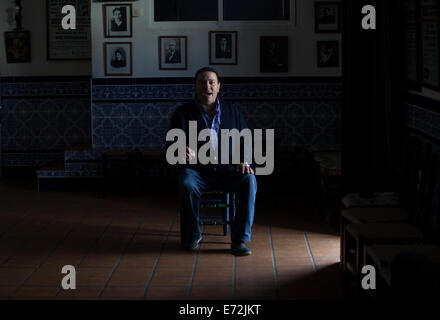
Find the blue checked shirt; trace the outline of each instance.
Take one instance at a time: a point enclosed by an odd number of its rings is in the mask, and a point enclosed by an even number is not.
[[[196,102],[198,106],[206,125],[207,125],[207,128],[211,129],[210,141],[212,146],[214,150],[216,150],[218,145],[218,136],[220,128],[221,111],[219,98],[216,101],[216,111],[214,115],[215,116],[211,116],[203,107],[200,103]]]

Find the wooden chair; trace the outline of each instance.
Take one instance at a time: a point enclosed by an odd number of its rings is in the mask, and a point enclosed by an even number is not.
[[[423,243],[426,239],[426,216],[429,211],[431,201],[433,196],[432,191],[434,187],[434,173],[437,166],[437,155],[425,151],[426,159],[421,160],[422,165],[417,172],[418,179],[417,183],[416,192],[412,200],[409,201],[408,214],[405,221],[405,215],[404,211],[397,209],[376,209],[376,215],[368,213],[367,209],[363,211],[357,210],[357,214],[350,217],[349,213],[344,213],[344,218],[349,218],[352,220],[359,219],[362,212],[364,220],[354,223],[345,224],[342,242],[343,246],[341,249],[343,268],[346,280],[352,275],[358,285],[360,272],[366,260],[366,247],[370,245],[381,244],[408,244]],[[383,215],[380,214],[380,210],[382,210]]]
[[[422,153],[422,147],[419,141],[415,139],[411,139],[408,145],[406,157],[403,168],[404,175],[399,182],[402,186],[400,192],[400,201],[397,193],[384,193],[389,195],[382,199],[379,195],[362,207],[353,207],[342,209],[340,219],[341,251],[341,256],[342,268],[345,273],[345,252],[344,252],[346,233],[345,229],[347,224],[352,223],[371,223],[394,222],[406,222],[410,221],[410,211],[415,214],[412,216],[417,216],[416,210],[423,210],[417,206],[422,206],[424,200],[420,198],[422,193],[426,193],[427,180],[433,163],[431,145],[426,145]],[[389,200],[393,198],[390,194],[395,194],[395,199],[391,204]]]
[[[317,179],[319,188],[318,192],[319,196],[320,207],[324,213],[326,221],[330,222],[333,212],[339,212],[342,194],[341,177],[341,152],[337,150],[328,150],[324,151],[312,151],[313,158],[317,174]]]
[[[209,190],[202,193],[202,197],[200,206],[201,212],[203,208],[204,209],[222,209],[222,213],[217,215],[201,215],[200,213],[199,220],[201,225],[223,225],[223,233],[225,236],[228,235],[229,230],[229,226],[231,223],[231,219],[233,219],[235,215],[235,199],[236,195],[232,193],[225,192],[213,190]]]
[[[439,295],[439,290],[440,280],[436,269],[440,266],[440,247],[436,245],[367,245],[364,264],[374,266],[376,273],[376,290],[369,291],[367,297],[377,300],[383,299],[388,301],[393,298],[397,298],[396,295],[401,296],[405,292],[399,293],[401,286],[401,280],[400,274],[402,270],[410,274],[405,274],[405,282],[404,287],[410,286],[405,289],[406,293],[412,289],[418,290],[415,292],[410,292],[411,296],[416,297],[422,295],[428,296],[434,290]],[[417,288],[412,288],[411,282]],[[424,289],[429,292],[420,292]]]

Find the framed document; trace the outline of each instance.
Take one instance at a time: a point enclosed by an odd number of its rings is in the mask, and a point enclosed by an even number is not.
[[[103,5],[104,23],[104,33],[105,37],[132,37],[132,4],[121,4],[119,5]]]
[[[131,42],[104,42],[104,52],[105,76],[132,76],[132,46]]]
[[[187,36],[160,36],[158,45],[159,47],[159,70],[187,70]]]
[[[439,52],[440,43],[439,22],[439,1],[435,0],[421,0],[421,30],[422,62],[422,85],[435,90],[440,90],[440,75]]]
[[[47,60],[91,60],[91,38],[90,15],[90,0],[46,0],[47,10]],[[65,15],[61,11],[64,5],[73,5],[76,10],[76,29],[72,29],[64,30],[61,25],[61,21]]]
[[[237,65],[237,31],[209,31],[209,58],[210,64],[215,65]]]

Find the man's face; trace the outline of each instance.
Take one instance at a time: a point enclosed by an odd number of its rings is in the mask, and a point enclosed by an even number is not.
[[[173,51],[174,53],[176,46],[175,42],[170,42],[169,45],[169,49],[172,53]]]
[[[204,105],[212,104],[215,103],[218,93],[220,89],[220,83],[215,73],[210,71],[200,73],[197,77],[195,88],[198,100]]]
[[[226,47],[227,42],[226,38],[221,38],[220,43],[222,47]]]
[[[120,21],[122,16],[120,10],[115,10],[113,14],[116,21]]]

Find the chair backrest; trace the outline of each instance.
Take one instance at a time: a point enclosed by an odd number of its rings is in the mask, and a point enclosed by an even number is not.
[[[405,140],[404,146],[401,158],[402,158],[401,170],[400,174],[399,191],[401,195],[401,206],[406,208],[409,210],[414,207],[415,203],[417,188],[418,181],[420,177],[419,176],[421,149],[422,146],[420,141],[417,137],[413,137],[409,136]]]
[[[414,193],[414,196],[411,196],[411,206],[409,207],[410,219],[411,222],[423,229],[424,233],[427,234],[429,217],[432,202],[433,192],[435,184],[435,173],[437,169],[437,159],[438,155],[432,152],[432,145],[428,143],[423,145],[420,154],[416,168],[416,181]]]

